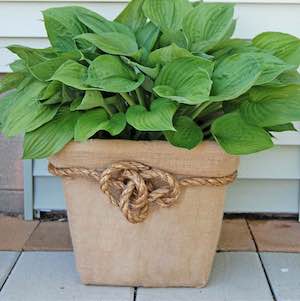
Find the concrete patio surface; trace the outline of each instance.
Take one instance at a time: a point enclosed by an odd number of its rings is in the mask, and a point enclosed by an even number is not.
[[[21,219],[1,216],[0,221],[0,301],[127,301],[251,301],[267,301],[271,300],[286,301],[300,301],[300,224],[293,220],[269,220],[225,219],[210,281],[206,288],[147,288],[125,287],[91,286],[82,285],[76,270],[69,231],[67,222],[45,222],[41,221],[26,222]]]

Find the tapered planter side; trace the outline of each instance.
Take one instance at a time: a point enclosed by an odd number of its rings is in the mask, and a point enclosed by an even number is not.
[[[169,208],[159,208],[155,206],[151,208],[149,216],[143,222],[136,224],[129,223],[124,217],[118,208],[113,206],[108,200],[107,196],[100,191],[97,181],[82,177],[64,177],[63,182],[70,227],[77,266],[82,282],[86,284],[156,287],[174,287],[178,286],[195,287],[202,287],[206,285],[208,280],[219,237],[222,221],[224,205],[224,197],[227,186],[194,186],[182,188],[180,196],[175,205]],[[226,154],[215,142],[206,142],[191,151],[174,147],[165,142],[156,141],[91,140],[86,143],[70,143],[58,154],[50,158],[49,162],[60,168],[76,167],[95,168],[104,168],[118,161],[134,160],[162,170],[167,171],[180,177],[222,177],[233,173],[238,168],[239,158]]]

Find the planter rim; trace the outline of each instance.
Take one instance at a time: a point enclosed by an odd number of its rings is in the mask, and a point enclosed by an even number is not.
[[[179,175],[192,176],[205,176],[216,177],[229,175],[237,169],[239,162],[239,157],[227,154],[215,141],[205,141],[191,150],[176,147],[165,141],[140,141],[113,139],[91,139],[82,143],[73,141],[69,143],[57,154],[49,158],[49,162],[60,168],[72,167],[99,168],[104,168],[115,162],[124,161],[135,161]]]

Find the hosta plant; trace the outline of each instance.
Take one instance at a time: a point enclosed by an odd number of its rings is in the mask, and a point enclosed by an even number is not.
[[[56,153],[72,140],[81,142],[91,138],[101,139],[166,140],[176,147],[191,149],[207,139],[215,139],[227,153],[241,155],[272,148],[272,131],[295,131],[292,122],[300,120],[300,77],[297,69],[300,63],[300,40],[292,35],[276,32],[264,32],[251,40],[231,39],[235,29],[234,8],[233,4],[220,4],[196,2],[192,3],[186,0],[132,0],[113,22],[98,14],[80,6],[53,8],[43,11],[43,18],[51,46],[44,49],[37,49],[16,45],[7,46],[9,50],[20,58],[11,64],[12,73],[7,74],[0,82],[0,91],[3,96],[0,102],[0,125],[2,133],[8,137],[24,133],[24,158],[44,158]]]

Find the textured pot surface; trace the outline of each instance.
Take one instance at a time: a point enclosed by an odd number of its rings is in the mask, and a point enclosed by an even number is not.
[[[184,188],[176,205],[170,208],[153,208],[149,216],[144,222],[137,224],[131,224],[124,217],[118,208],[114,207],[100,190],[97,182],[86,178],[63,178],[65,196],[67,204],[70,227],[77,265],[83,283],[88,284],[138,286],[153,287],[163,287],[178,286],[201,287],[207,283],[218,241],[222,221],[226,186],[211,187],[201,186]],[[71,167],[104,168],[115,162],[127,160],[133,160],[179,175],[192,176],[219,177],[229,175],[237,169],[239,161],[238,157],[227,155],[215,142],[206,142],[190,151],[174,147],[165,142],[155,141],[91,140],[86,143],[70,143],[58,154],[48,160],[57,167]]]

